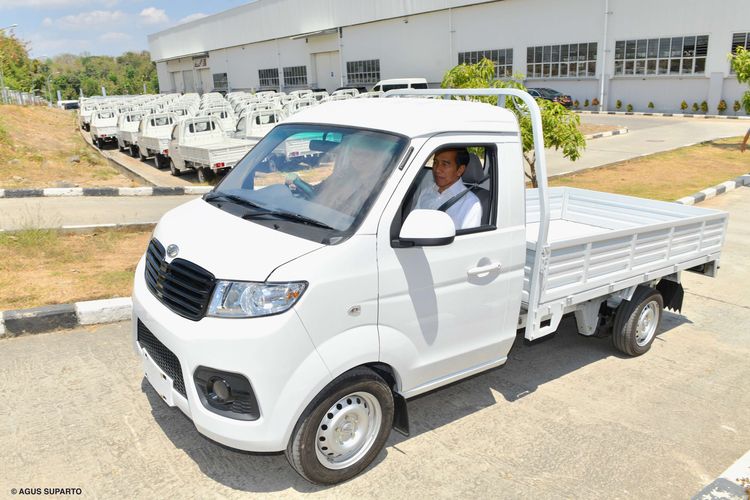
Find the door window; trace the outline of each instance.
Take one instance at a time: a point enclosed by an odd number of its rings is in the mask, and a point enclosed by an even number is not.
[[[497,175],[497,150],[494,145],[478,144],[451,144],[435,149],[431,154],[407,193],[394,225],[393,237],[398,235],[401,225],[410,212],[415,209],[431,209],[445,211],[455,223],[457,235],[477,232],[494,229],[496,224],[495,203]]]

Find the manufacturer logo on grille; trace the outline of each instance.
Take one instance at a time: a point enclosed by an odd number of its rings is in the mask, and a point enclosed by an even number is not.
[[[177,256],[179,252],[179,248],[178,246],[174,244],[170,244],[167,248],[167,255],[171,258],[173,258]]]

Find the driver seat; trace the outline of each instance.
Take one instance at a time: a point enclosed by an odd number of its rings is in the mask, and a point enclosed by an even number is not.
[[[483,226],[489,224],[490,216],[490,191],[482,186],[483,181],[487,174],[484,171],[481,162],[476,154],[470,153],[470,159],[462,176],[462,180],[467,187],[478,197],[482,208],[482,218],[481,223]]]

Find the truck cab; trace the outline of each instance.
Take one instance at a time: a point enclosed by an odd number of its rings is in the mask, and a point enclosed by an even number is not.
[[[133,345],[151,385],[166,404],[184,411],[202,434],[229,447],[260,452],[284,451],[292,467],[304,478],[316,484],[335,484],[358,475],[375,459],[393,429],[409,435],[408,399],[505,363],[520,327],[529,341],[554,332],[563,314],[575,314],[581,335],[593,335],[603,319],[614,318],[614,347],[632,356],[645,353],[653,341],[663,306],[679,307],[679,271],[692,269],[709,275],[719,258],[727,215],[715,211],[592,192],[547,191],[540,109],[530,95],[514,89],[488,89],[480,91],[439,91],[447,95],[509,95],[522,101],[531,115],[540,189],[526,191],[519,122],[511,111],[482,103],[445,99],[354,99],[331,103],[301,111],[266,134],[211,193],[168,212],[157,225],[147,251],[136,268],[133,295]],[[270,157],[302,137],[320,156],[318,163],[277,171],[267,168]],[[451,209],[464,199],[475,218],[462,218]],[[190,119],[177,127],[179,140]]]
[[[116,111],[112,109],[101,109],[92,113],[90,123],[90,132],[92,140],[99,149],[103,148],[105,144],[117,143],[117,122],[118,120]]]

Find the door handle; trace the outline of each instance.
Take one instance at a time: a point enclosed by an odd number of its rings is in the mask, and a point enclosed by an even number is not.
[[[495,271],[499,271],[502,267],[502,263],[494,263],[486,265],[468,269],[467,274],[470,276],[477,276],[482,274],[486,274]]]

